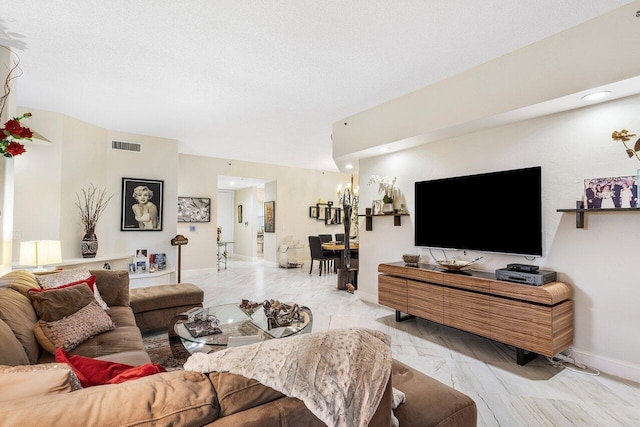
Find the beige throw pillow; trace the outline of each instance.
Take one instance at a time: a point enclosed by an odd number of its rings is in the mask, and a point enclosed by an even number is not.
[[[25,398],[35,397],[48,394],[61,393],[66,393],[77,390],[82,388],[76,375],[68,364],[49,363],[43,364],[23,366],[4,366],[0,365],[0,402],[5,402]]]
[[[98,304],[95,300],[75,313],[69,316],[56,321],[49,322],[42,320],[38,321],[34,330],[36,338],[42,347],[47,351],[55,355],[56,348],[62,348],[66,351],[70,351],[81,343],[90,338],[101,333],[114,329],[116,327],[112,320]]]

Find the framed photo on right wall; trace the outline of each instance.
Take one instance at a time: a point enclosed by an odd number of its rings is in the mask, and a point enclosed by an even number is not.
[[[584,207],[588,209],[604,209],[627,208],[638,208],[638,195],[637,176],[620,176],[616,177],[590,178],[584,180]]]

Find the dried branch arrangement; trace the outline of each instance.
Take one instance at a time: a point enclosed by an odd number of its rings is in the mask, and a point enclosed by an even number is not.
[[[76,193],[77,200],[76,205],[80,211],[81,219],[85,229],[85,233],[89,233],[93,232],[100,217],[111,199],[114,195],[107,196],[106,189],[99,189],[92,184],[89,188],[82,188],[82,195]]]

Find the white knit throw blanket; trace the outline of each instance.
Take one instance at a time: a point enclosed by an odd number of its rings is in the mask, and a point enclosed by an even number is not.
[[[183,369],[201,372],[229,372],[251,378],[288,396],[300,399],[313,414],[329,426],[342,426],[346,427],[367,426],[379,405],[391,372],[392,361],[389,336],[383,332],[362,328],[348,328],[295,336],[289,338],[264,341],[247,346],[235,347],[209,354],[196,353],[189,357]]]

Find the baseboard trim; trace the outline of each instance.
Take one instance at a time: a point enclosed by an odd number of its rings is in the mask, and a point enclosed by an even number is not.
[[[376,304],[378,304],[378,296],[376,292],[375,294],[362,292],[361,290],[358,290],[356,294],[358,298],[364,301]]]
[[[639,383],[640,383],[640,365],[631,363],[594,354],[588,351],[572,348],[571,351],[571,355],[576,361],[599,370],[604,373]]]

